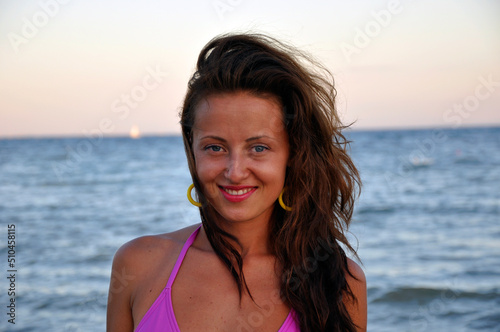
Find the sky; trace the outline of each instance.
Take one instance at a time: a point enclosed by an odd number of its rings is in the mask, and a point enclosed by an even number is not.
[[[189,78],[193,73],[199,51],[211,39],[221,33],[250,31],[269,34],[310,53],[333,72],[338,92],[337,101],[338,110],[344,122],[353,124],[352,129],[378,129],[485,126],[500,125],[500,2],[496,0],[456,0],[428,1],[422,0],[358,1],[199,0],[193,1],[65,0],[13,1],[0,0],[0,138],[25,137],[103,135],[107,136],[128,135],[132,127],[137,127],[143,135],[180,134],[178,114]]]

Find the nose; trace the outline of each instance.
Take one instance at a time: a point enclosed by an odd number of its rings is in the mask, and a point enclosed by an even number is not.
[[[228,160],[225,173],[225,177],[232,183],[236,184],[240,183],[248,176],[249,172],[247,165],[246,159],[242,154],[238,153],[231,153]]]

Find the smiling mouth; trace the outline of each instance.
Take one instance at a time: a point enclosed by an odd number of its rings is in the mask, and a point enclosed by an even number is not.
[[[223,190],[227,193],[231,195],[236,196],[243,195],[249,192],[255,188],[251,187],[237,190],[231,189],[230,189],[222,187]]]
[[[257,187],[236,187],[230,186],[226,187],[222,186],[219,186],[219,188],[224,197],[229,201],[233,203],[236,203],[241,202],[249,198],[257,189]]]

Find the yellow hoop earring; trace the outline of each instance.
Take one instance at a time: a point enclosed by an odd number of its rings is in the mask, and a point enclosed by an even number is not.
[[[190,203],[195,206],[197,207],[201,207],[202,205],[202,204],[194,200],[191,195],[191,192],[194,187],[194,184],[191,184],[188,188],[187,193],[187,197]]]
[[[286,188],[283,188],[283,189],[280,194],[278,200],[280,205],[283,209],[287,211],[291,211],[292,209],[292,208],[286,205],[285,204],[283,201],[283,196],[282,198],[284,191],[285,193]]]

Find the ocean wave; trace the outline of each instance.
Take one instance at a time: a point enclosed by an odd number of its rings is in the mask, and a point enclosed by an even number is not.
[[[474,165],[478,165],[482,163],[483,162],[479,159],[475,157],[471,156],[467,156],[463,157],[457,157],[454,161],[455,164],[459,164]]]
[[[392,212],[396,211],[396,207],[394,206],[380,205],[382,206],[363,206],[356,209],[355,212],[357,214],[383,214]]]
[[[446,299],[451,300],[456,298],[482,301],[498,299],[500,295],[499,289],[491,289],[487,291],[464,291],[456,289],[446,288],[411,287],[405,287],[407,286],[386,290],[376,289],[370,290],[374,298],[370,301],[373,303],[404,303],[417,302],[420,304],[425,304],[436,299]]]
[[[467,326],[469,328],[491,331],[499,331],[500,323],[500,312],[496,311],[498,312],[490,313],[486,314],[479,317],[468,323]]]

